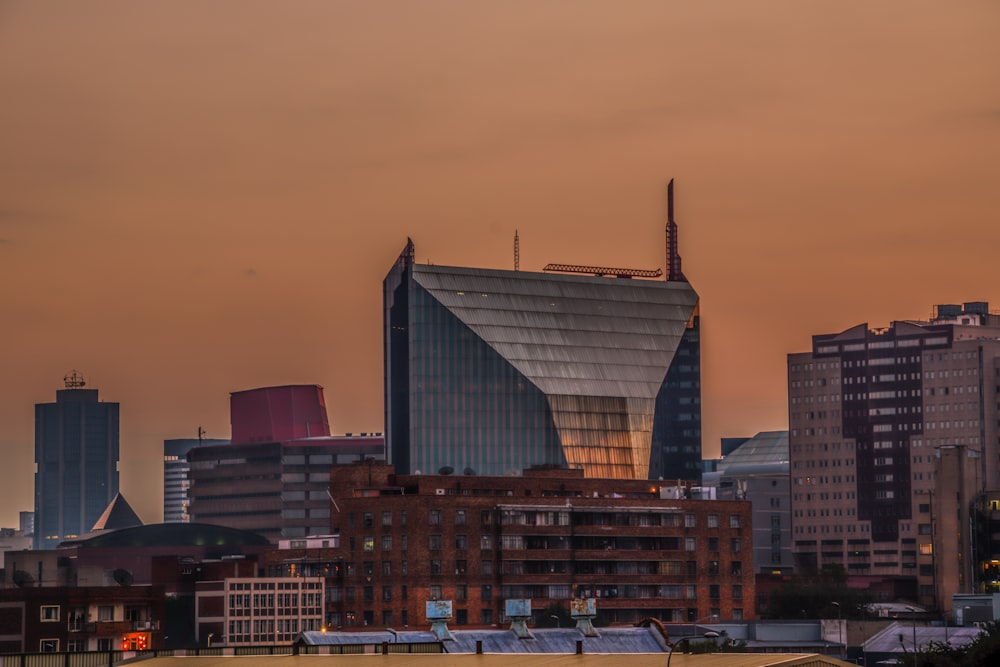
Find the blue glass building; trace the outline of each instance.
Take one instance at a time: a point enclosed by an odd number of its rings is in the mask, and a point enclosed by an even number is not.
[[[450,471],[490,475],[514,474],[531,465],[549,464],[583,468],[588,477],[642,479],[659,476],[693,478],[673,471],[687,469],[680,437],[685,427],[698,450],[690,456],[695,478],[700,470],[700,365],[696,292],[686,280],[643,280],[577,275],[477,269],[416,264],[410,241],[384,280],[384,323],[386,439],[390,461],[400,473]],[[682,408],[688,419],[673,419]]]
[[[63,540],[88,533],[119,491],[119,403],[99,402],[97,389],[84,389],[82,379],[75,372],[66,379],[66,388],[56,392],[56,402],[35,405],[35,526],[34,549],[55,548]]]

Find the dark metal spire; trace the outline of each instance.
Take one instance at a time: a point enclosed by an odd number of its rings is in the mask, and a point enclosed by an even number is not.
[[[666,255],[667,273],[666,281],[686,281],[681,268],[681,258],[678,251],[678,229],[674,217],[674,181],[672,178],[667,185],[667,198]]]

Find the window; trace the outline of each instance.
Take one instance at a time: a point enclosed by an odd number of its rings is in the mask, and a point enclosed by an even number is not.
[[[481,609],[481,624],[486,625],[492,625],[493,621],[493,609]]]
[[[392,599],[392,586],[382,586],[382,602],[390,602]]]
[[[467,550],[468,546],[468,542],[467,535],[455,535],[455,546],[456,550]]]
[[[382,526],[387,527],[392,525],[392,511],[382,511],[381,518]]]
[[[57,605],[43,605],[40,609],[40,620],[43,622],[58,622],[60,619],[60,607]]]
[[[407,576],[408,574],[408,564],[407,560],[402,560],[400,564],[400,572],[402,576]]]
[[[363,539],[363,550],[366,552],[370,552],[374,551],[375,545],[374,536],[365,536]]]
[[[462,526],[466,525],[466,510],[456,510],[455,515],[455,526]]]
[[[685,514],[685,528],[695,528],[697,524],[696,521],[696,516],[693,514]]]
[[[491,536],[487,535],[482,535],[481,540],[480,549],[485,551],[492,550],[492,540]]]
[[[442,572],[441,560],[437,559],[430,559],[430,575],[440,575]]]
[[[483,560],[480,564],[480,575],[493,575],[493,560]]]
[[[442,587],[439,585],[431,585],[429,588],[429,595],[431,600],[437,600],[441,599],[442,595]]]
[[[401,510],[400,513],[400,525],[402,526],[406,526],[407,524],[407,511],[405,510]]]
[[[730,529],[737,529],[741,527],[741,519],[740,515],[730,515]]]
[[[707,524],[708,528],[718,528],[719,524],[718,518],[719,519],[718,515],[714,514],[709,514],[707,517]]]
[[[364,512],[362,516],[362,528],[373,528],[373,512]]]
[[[442,544],[441,535],[437,534],[429,535],[429,549],[433,551],[438,551],[442,549]]]
[[[392,551],[392,535],[383,535],[381,539],[381,547],[383,551]]]
[[[709,537],[708,540],[708,550],[711,552],[718,552],[720,549],[720,542],[719,538],[715,537]]]
[[[391,576],[391,561],[387,560],[382,560],[382,576],[386,577]]]
[[[39,651],[42,653],[55,653],[59,651],[59,639],[41,639],[39,643]]]
[[[741,538],[731,538],[730,543],[730,551],[733,553],[739,553],[741,550]]]
[[[692,537],[686,537],[685,540],[685,550],[691,552],[696,551],[696,538]]]
[[[79,639],[72,640],[67,640],[67,652],[84,652],[86,648],[86,644],[85,640]]]
[[[481,601],[487,601],[492,600],[493,590],[492,585],[488,584],[483,584],[481,587]]]
[[[456,560],[455,568],[456,574],[462,575],[466,574],[467,570],[467,561],[459,559],[460,560]]]
[[[429,525],[441,525],[441,510],[435,509],[429,511]]]
[[[480,521],[481,525],[485,526],[492,525],[492,512],[489,510],[482,510],[480,514]]]
[[[114,607],[111,605],[102,605],[98,607],[98,621],[114,621]]]
[[[458,584],[455,589],[456,597],[456,601],[466,601],[468,597],[468,586],[465,584]]]
[[[408,547],[408,536],[404,534],[400,536],[400,548],[402,551],[406,551]]]

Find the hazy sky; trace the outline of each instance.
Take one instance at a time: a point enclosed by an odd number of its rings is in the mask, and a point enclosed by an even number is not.
[[[554,1],[421,1],[0,2],[0,446],[6,466],[0,498],[0,525],[16,525],[18,511],[33,508],[33,404],[53,400],[66,372],[77,368],[105,400],[121,402],[122,490],[145,521],[162,519],[162,440],[206,433],[228,438],[228,392],[280,383],[324,385],[334,432],[382,431],[381,280],[410,235],[420,262],[512,269],[514,229],[521,233],[521,270],[538,270],[547,262],[662,268],[665,182],[675,177],[683,270],[702,297],[704,442],[707,455],[718,451],[718,438],[786,427],[785,354],[808,349],[812,334],[929,315],[933,304],[987,299],[1000,308],[1000,5],[993,0],[946,3],[908,0]]]

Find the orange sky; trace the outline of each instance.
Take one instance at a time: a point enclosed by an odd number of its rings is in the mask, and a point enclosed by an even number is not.
[[[702,297],[704,441],[707,454],[717,453],[719,437],[786,427],[785,354],[808,349],[811,334],[928,315],[933,303],[988,299],[1000,308],[997,261],[1000,234],[1000,5],[990,0],[961,2],[822,0],[585,2],[370,1],[0,2],[0,444],[7,472],[0,495],[0,525],[16,525],[18,511],[33,508],[33,403],[52,401],[66,371],[79,369],[105,400],[121,402],[122,490],[146,522],[161,519],[162,439],[207,433],[228,438],[228,392],[272,384],[324,384],[335,432],[382,431],[381,280],[410,235],[419,261],[511,269],[513,230],[520,230],[522,271],[557,262],[652,268],[663,266],[664,182],[675,176],[683,269]]]

